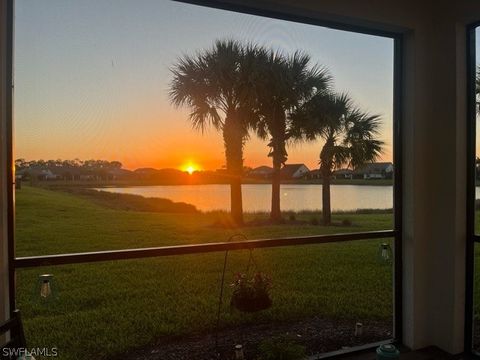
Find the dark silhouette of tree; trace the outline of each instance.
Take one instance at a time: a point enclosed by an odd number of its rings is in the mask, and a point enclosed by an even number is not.
[[[115,169],[121,169],[123,165],[120,161],[111,161],[110,164],[110,168]]]
[[[287,143],[295,137],[293,118],[289,115],[315,94],[323,92],[328,88],[330,79],[325,70],[311,64],[311,60],[308,55],[298,52],[289,57],[284,56],[277,52],[257,48],[255,72],[255,84],[256,104],[255,109],[257,117],[255,123],[256,132],[260,138],[269,140],[268,145],[270,149],[268,156],[272,158],[273,167],[272,186],[271,221],[281,221],[280,194],[281,169],[288,159]]]
[[[226,167],[227,173],[230,178],[231,196],[231,214],[234,221],[237,225],[243,224],[241,181],[243,168],[243,149],[248,136],[248,132],[251,113],[252,94],[252,68],[256,51],[255,47],[244,46],[237,41],[229,40],[227,41],[216,41],[212,49],[200,52],[193,56],[182,56],[172,69],[173,77],[170,86],[170,100],[176,106],[187,106],[191,111],[189,116],[194,129],[203,131],[209,126],[222,132],[226,159]]]
[[[23,158],[20,158],[15,160],[15,170],[17,171],[26,168],[28,166],[28,162]]]
[[[325,225],[331,225],[331,212],[330,189],[331,180],[334,170],[345,165],[354,169],[376,159],[381,153],[384,143],[378,139],[380,123],[380,116],[366,113],[353,106],[351,100],[347,95],[327,94],[319,94],[308,101],[294,116],[299,124],[304,137],[308,140],[316,140],[321,139],[324,143],[321,150],[319,162],[322,179],[322,205],[323,221]]]

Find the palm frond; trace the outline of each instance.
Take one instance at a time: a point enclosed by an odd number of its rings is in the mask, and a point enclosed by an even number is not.
[[[222,119],[219,115],[215,107],[207,106],[209,105],[203,103],[192,107],[192,111],[189,115],[193,128],[200,131],[204,133],[206,129],[208,124],[211,124],[214,128],[218,130],[223,127],[223,123]]]
[[[362,112],[359,108],[354,108],[346,115],[345,120],[345,124],[347,131],[347,136],[346,140],[351,141],[376,138],[374,137],[378,136],[381,124],[381,119],[380,115],[373,115],[368,113]]]
[[[253,97],[250,72],[251,68],[251,53],[257,51],[251,46],[245,46],[234,39],[216,40],[212,48],[198,52],[194,55],[185,55],[178,59],[175,65],[170,69],[172,78],[169,89],[170,102],[177,107],[186,107],[191,110],[189,118],[193,128],[203,132],[209,125],[217,129],[222,129],[226,115],[236,113],[235,118],[239,121],[246,122],[238,128],[248,128],[250,123],[255,121],[255,115],[252,104]]]
[[[344,119],[346,115],[350,110],[351,106],[351,100],[347,94],[338,94],[327,91],[317,93],[309,100],[294,112],[292,116],[294,127],[300,128],[296,131],[302,133],[305,140],[313,140],[319,137],[326,139],[331,132],[341,132],[344,126]]]
[[[353,169],[357,168],[369,162],[374,162],[381,155],[384,142],[379,140],[371,139],[361,141],[350,144],[350,164]]]
[[[333,149],[333,164],[335,169],[341,168],[343,166],[348,164],[350,160],[350,156],[351,152],[349,148],[345,146],[341,145],[335,145]]]
[[[374,115],[364,112],[357,108],[353,108],[347,115],[345,119],[346,126],[346,135],[344,139],[344,145],[350,148],[350,165],[355,168],[369,162],[375,161],[382,153],[384,142],[378,139],[380,133],[381,121],[381,117],[378,115]]]

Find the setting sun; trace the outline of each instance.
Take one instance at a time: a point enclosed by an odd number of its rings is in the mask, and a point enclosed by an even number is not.
[[[194,172],[199,170],[199,166],[195,164],[191,163],[188,163],[183,166],[182,165],[182,170],[190,174],[190,175],[194,173]]]

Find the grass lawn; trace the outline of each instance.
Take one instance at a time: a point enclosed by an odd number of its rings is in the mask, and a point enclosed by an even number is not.
[[[112,357],[133,348],[146,345],[164,336],[188,334],[212,330],[215,320],[218,293],[224,253],[75,265],[19,270],[17,274],[18,307],[22,310],[29,347],[57,347],[60,359],[98,359]],[[273,307],[260,313],[247,315],[232,311],[225,305],[222,317],[222,326],[227,327],[250,323],[284,321],[321,315],[330,318],[339,318],[366,323],[371,320],[390,320],[392,315],[392,279],[391,266],[379,263],[377,257],[379,244],[385,240],[367,240],[355,242],[255,250],[254,255],[259,269],[271,275]],[[222,214],[214,213],[175,214],[127,211],[106,207],[82,196],[37,188],[25,187],[17,192],[17,256],[22,256],[223,241],[239,231],[212,226]],[[247,227],[240,230],[250,239],[388,229],[392,227],[393,214],[335,214],[334,221],[350,220],[354,225],[325,227],[309,224],[312,217],[320,218],[317,213],[296,214],[296,220],[307,220],[305,224]],[[54,273],[56,296],[51,303],[41,303],[36,288],[38,276],[42,273]],[[227,282],[231,281],[234,272],[246,270],[248,251],[238,251],[230,255],[227,273]],[[250,214],[247,220],[264,216],[260,214]],[[230,300],[227,285],[226,303]]]

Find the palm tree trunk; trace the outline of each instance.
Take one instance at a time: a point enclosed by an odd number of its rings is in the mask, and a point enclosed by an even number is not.
[[[280,197],[281,170],[282,164],[284,164],[287,159],[285,137],[286,139],[286,121],[284,112],[279,110],[274,113],[275,125],[270,130],[272,137],[270,144],[271,148],[270,156],[272,156],[273,162],[272,187],[271,219],[274,222],[281,222],[282,218],[281,214]]]
[[[272,193],[271,212],[270,216],[272,221],[277,222],[281,220],[280,197],[280,193],[281,171],[281,162],[274,160],[273,164],[272,183]]]
[[[334,153],[334,131],[333,129],[329,131],[329,135],[324,144],[320,153],[320,171],[322,178],[322,206],[323,224],[326,226],[331,225],[331,206],[330,189],[330,185],[332,174],[333,161]]]
[[[243,169],[243,149],[245,133],[239,123],[232,115],[228,115],[225,120],[223,131],[224,142],[226,158],[226,166],[230,181],[231,218],[237,226],[243,225],[243,215],[242,192],[241,184]]]
[[[329,174],[325,174],[327,175],[322,175],[322,204],[323,224],[326,225],[331,225],[331,209],[330,188],[330,184],[331,180]]]
[[[241,177],[232,178],[230,185],[230,189],[231,197],[230,195],[231,203],[231,215],[233,220],[235,224],[239,226],[243,225],[243,209],[242,198]]]

